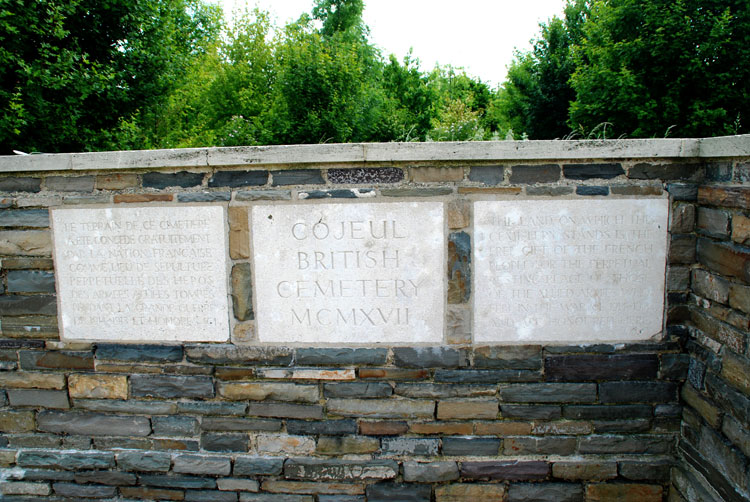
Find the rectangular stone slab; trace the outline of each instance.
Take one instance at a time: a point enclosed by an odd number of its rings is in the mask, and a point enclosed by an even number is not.
[[[226,239],[224,207],[219,206],[166,206],[162,207],[66,208],[51,209],[54,244],[55,273],[57,280],[60,330],[62,338],[74,340],[139,341],[162,342],[191,341],[226,341],[229,335],[228,316]]]
[[[479,201],[474,203],[474,272],[476,285],[474,303],[474,341],[478,343],[536,343],[559,344],[602,342],[619,342],[648,339],[662,331],[668,220],[668,199],[641,199],[575,200]]]
[[[403,202],[399,203],[301,204],[256,205],[252,208],[251,229],[257,309],[256,323],[260,342],[276,343],[345,344],[393,344],[442,343],[444,314],[445,240],[443,204],[438,202]]]

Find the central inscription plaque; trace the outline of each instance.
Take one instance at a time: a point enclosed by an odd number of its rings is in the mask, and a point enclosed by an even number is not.
[[[564,343],[615,342],[649,338],[662,330],[666,257],[668,199],[615,199],[611,200],[553,200],[476,202],[474,206],[475,260],[474,341],[482,343]]]
[[[224,341],[228,339],[227,265],[224,208],[219,206],[174,206],[166,207],[64,208],[51,210],[55,251],[55,271],[58,291],[61,333],[66,339],[128,341]]]
[[[443,206],[440,202],[257,205],[252,208],[252,239],[257,305],[257,329],[260,342],[346,343],[441,343],[443,338],[445,256]]]

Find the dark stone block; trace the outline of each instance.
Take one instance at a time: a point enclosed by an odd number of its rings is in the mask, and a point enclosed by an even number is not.
[[[589,420],[593,419],[606,420],[624,419],[651,418],[653,414],[653,410],[651,406],[647,405],[572,405],[564,407],[563,415],[568,419]]]
[[[291,200],[291,190],[264,190],[246,190],[235,192],[235,201],[246,201],[269,200]]]
[[[542,379],[541,373],[535,371],[521,370],[489,370],[475,369],[443,370],[439,369],[435,371],[434,378],[434,382],[459,383],[485,383],[489,381],[500,382],[529,382],[538,381]]]
[[[201,422],[201,429],[205,431],[207,430],[214,431],[277,431],[281,430],[282,424],[281,420],[264,419],[231,418],[220,417],[204,417]]]
[[[298,195],[300,199],[320,199],[337,198],[354,199],[362,197],[372,193],[374,189],[347,189],[325,190],[315,190],[300,192]]]
[[[357,424],[355,420],[346,419],[342,420],[311,421],[299,420],[287,420],[287,433],[294,435],[326,435],[330,436],[351,435],[357,434]]]
[[[700,176],[702,164],[670,163],[658,164],[640,163],[629,169],[628,178],[635,179],[649,179],[672,180],[688,180]]]
[[[49,211],[46,209],[29,209],[7,210],[0,211],[0,227],[18,227],[45,228],[49,227]]]
[[[525,346],[494,346],[478,347],[474,349],[474,367],[479,368],[510,369],[521,370],[525,369],[530,370],[537,370],[541,369],[542,361],[542,351],[541,346],[535,345],[529,345]]]
[[[172,416],[152,417],[153,436],[175,436],[186,437],[195,436],[198,432],[198,422],[194,417]]]
[[[23,450],[18,452],[16,462],[19,467],[38,467],[50,469],[58,469],[74,471],[78,471],[88,469],[106,469],[114,467],[114,454],[110,452],[82,452],[34,450]]]
[[[73,472],[53,470],[39,469],[24,469],[23,477],[22,479],[26,481],[73,481],[75,477],[75,473]],[[93,471],[97,473],[101,471]]]
[[[652,382],[604,382],[599,384],[599,398],[601,403],[659,403],[676,402],[678,399],[677,395],[678,389],[677,384],[669,382],[650,381]]]
[[[134,474],[114,471],[86,471],[82,472],[76,472],[74,478],[76,483],[97,483],[102,485],[117,486],[130,486],[136,484],[136,477]]]
[[[696,201],[698,194],[698,185],[693,184],[675,183],[669,183],[667,186],[667,190],[675,201]]]
[[[394,360],[394,364],[401,367],[422,368],[434,367],[447,368],[464,366],[468,366],[468,357],[465,350],[455,349],[448,347],[397,347],[393,348]]]
[[[31,389],[8,389],[7,394],[10,405],[14,407],[30,407],[60,409],[69,409],[68,395],[66,391]]]
[[[605,186],[576,186],[576,194],[583,196],[607,196],[609,193],[609,187]]]
[[[168,475],[139,475],[140,485],[168,488],[197,489],[214,489],[216,486],[216,479],[208,477]]]
[[[55,482],[52,486],[55,494],[66,497],[72,497],[76,499],[85,498],[104,498],[115,497],[117,489],[113,486],[89,485],[82,485],[73,483],[61,482]]]
[[[504,179],[504,170],[503,166],[474,166],[470,168],[469,181],[478,182],[488,185],[497,185],[503,183]]]
[[[512,172],[510,178],[510,184],[516,184],[552,183],[560,180],[561,170],[560,166],[556,164],[544,164],[540,165],[516,165],[512,167]]]
[[[650,434],[646,435],[630,435],[624,436],[616,435],[594,436],[589,436],[581,438],[579,448],[579,452],[583,454],[658,454],[666,454],[671,453],[674,439],[673,436],[662,436]]]
[[[704,456],[692,446],[685,441],[680,441],[679,450],[686,462],[700,473],[708,482],[713,490],[715,490],[722,498],[723,502],[747,502],[746,496],[740,494],[719,469],[711,462],[707,462]]]
[[[391,396],[393,392],[392,386],[385,382],[343,382],[339,383],[330,383],[324,384],[324,397],[355,398],[379,398]]]
[[[668,460],[654,460],[650,461],[619,461],[619,474],[626,479],[665,482],[670,481],[670,472],[671,468],[675,463]]]
[[[696,227],[699,232],[706,235],[722,239],[728,238],[731,230],[730,215],[728,212],[722,210],[703,207],[699,207],[697,214],[697,222]]]
[[[0,295],[0,310],[3,316],[45,315],[57,316],[57,310],[56,297],[52,295],[18,296],[14,296]]]
[[[56,433],[77,434],[89,436],[110,436],[114,434],[125,436],[147,436],[152,432],[149,418],[141,416],[111,415],[96,413],[83,413],[40,411],[37,416],[37,426],[39,430]]]
[[[720,274],[738,278],[746,282],[750,282],[750,254],[743,248],[738,248],[734,246],[722,244],[716,242],[705,238],[700,238],[697,242],[697,257],[700,263],[704,265],[711,270]]]
[[[231,200],[231,192],[221,192],[215,191],[213,192],[195,192],[181,193],[177,194],[177,198],[178,202],[183,202],[187,203],[192,202],[222,202]]]
[[[201,448],[207,451],[224,452],[248,452],[248,435],[239,433],[217,434],[219,433],[206,433],[201,436]]]
[[[687,376],[688,368],[690,357],[686,354],[661,354],[660,374],[660,378],[671,380],[676,380],[683,381]]]
[[[708,162],[705,166],[705,181],[718,182],[727,182],[732,180],[732,162]]]
[[[126,451],[117,453],[117,464],[118,468],[128,471],[149,472],[166,472],[170,469],[171,463],[171,455],[167,453],[131,451]]]
[[[532,403],[576,403],[595,402],[597,394],[596,384],[592,383],[572,383],[568,384],[562,383],[534,383],[532,384],[518,384],[499,388],[499,394],[502,401],[507,402]]]
[[[514,418],[526,420],[554,420],[560,418],[562,415],[561,407],[549,405],[507,405],[501,404],[500,409],[502,418]]]
[[[566,483],[525,483],[521,484],[513,483],[509,486],[507,502],[583,502],[583,489],[580,484]]]
[[[179,187],[186,188],[201,185],[204,175],[203,173],[192,173],[185,171],[174,173],[169,173],[151,172],[143,175],[142,184],[144,188],[164,189],[168,187]]]
[[[20,351],[19,356],[21,368],[25,370],[64,369],[94,369],[94,361],[93,354],[89,352],[51,351]]]
[[[290,418],[305,419],[324,419],[323,407],[319,405],[307,405],[279,403],[251,403],[248,405],[247,416]]]
[[[500,439],[480,437],[444,437],[442,441],[442,451],[443,455],[458,456],[497,456],[502,442]]]
[[[186,502],[236,502],[238,499],[238,494],[235,492],[212,490],[186,490],[184,500]]]
[[[205,376],[141,375],[134,375],[130,377],[131,395],[136,396],[164,398],[210,398],[214,396],[214,388],[212,378]]]
[[[668,260],[670,264],[692,264],[695,262],[696,250],[696,237],[692,235],[671,235]]]
[[[625,173],[620,163],[596,163],[594,164],[569,164],[563,165],[563,173],[565,178],[578,180],[597,179],[612,179]]]
[[[183,413],[203,415],[223,415],[240,416],[245,414],[248,405],[244,403],[210,402],[177,402],[178,413]]]
[[[19,177],[2,177],[0,180],[0,192],[31,192],[35,193],[40,191],[41,182],[41,178]]]
[[[712,373],[708,373],[705,379],[705,384],[709,394],[712,398],[723,406],[729,409],[733,415],[747,427],[750,428],[750,397],[747,396],[735,390],[727,384],[723,380]]]
[[[467,303],[470,297],[471,291],[471,245],[470,236],[464,232],[454,232],[449,235],[448,250],[448,304],[458,304]]]
[[[34,270],[9,270],[7,276],[7,292],[37,293],[55,293],[55,278],[54,273],[50,271]]]
[[[654,354],[616,354],[614,355],[561,355],[549,356],[545,358],[545,375],[548,380],[558,381],[624,380],[643,379],[655,379],[658,371],[658,357]]]
[[[46,345],[44,340],[31,340],[9,339],[2,339],[0,342],[0,349],[11,349],[26,348],[30,349],[37,348],[44,348]],[[4,328],[4,322],[3,325]]]
[[[402,169],[393,167],[382,167],[380,168],[365,168],[343,169],[336,168],[328,170],[328,181],[334,184],[371,184],[400,183],[404,178],[404,172]]]
[[[432,489],[430,485],[399,483],[375,483],[367,486],[366,490],[367,502],[392,502],[396,501],[405,502],[430,502]]]
[[[217,171],[211,177],[208,182],[208,187],[229,187],[256,186],[265,185],[268,181],[269,171],[233,171]]]
[[[276,476],[281,474],[284,462],[284,458],[272,457],[239,456],[234,460],[233,476],[254,476],[263,475]]]
[[[290,185],[317,184],[325,184],[320,170],[312,170],[300,169],[296,170],[271,171],[273,186]]]
[[[100,343],[96,345],[96,350],[95,354],[97,359],[107,360],[138,361],[173,362],[182,361],[183,357],[183,351],[182,346],[176,345],[167,345],[123,344],[118,344]]]
[[[541,461],[489,461],[487,462],[462,462],[460,465],[461,476],[465,478],[476,479],[507,480],[542,480],[548,477],[550,470],[550,466],[547,462]]]
[[[296,363],[300,365],[379,365],[385,364],[387,353],[387,349],[377,348],[300,348],[296,350]]]
[[[552,436],[548,437],[505,437],[503,447],[503,454],[508,455],[571,455],[576,451],[577,439],[574,437],[561,437]]]
[[[231,344],[202,344],[186,346],[186,356],[189,361],[198,363],[221,364],[241,363],[247,365],[289,366],[293,358],[293,349],[282,347],[239,346]]]
[[[126,400],[104,399],[78,399],[74,401],[74,407],[91,411],[156,415],[157,414],[174,414],[177,410],[177,405],[174,403],[161,401],[147,400],[138,400],[132,399]]]

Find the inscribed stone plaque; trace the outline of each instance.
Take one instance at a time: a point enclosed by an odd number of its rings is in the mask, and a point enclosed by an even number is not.
[[[443,204],[435,202],[405,202],[399,203],[316,204],[294,205],[260,205],[252,207],[252,237],[257,314],[256,318],[259,340],[263,342],[347,343],[441,343],[443,338],[445,254]]]
[[[58,291],[61,333],[65,339],[127,341],[226,341],[229,335],[226,277],[227,273],[224,208],[219,206],[175,206],[165,207],[66,208],[52,209],[55,268]]]
[[[481,343],[559,343],[614,342],[649,338],[662,330],[666,255],[668,199],[613,199],[596,200],[481,201],[474,204],[475,265],[474,340]]]

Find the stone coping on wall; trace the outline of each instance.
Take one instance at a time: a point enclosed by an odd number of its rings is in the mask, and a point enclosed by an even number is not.
[[[353,163],[384,164],[411,162],[521,160],[576,159],[677,158],[715,158],[750,155],[750,134],[712,138],[690,139],[633,139],[560,141],[556,140],[474,142],[388,143],[369,143],[202,148],[24,155],[0,156],[0,172],[115,170],[182,167],[212,167],[248,165],[293,165],[301,167],[307,164],[349,164]]]

